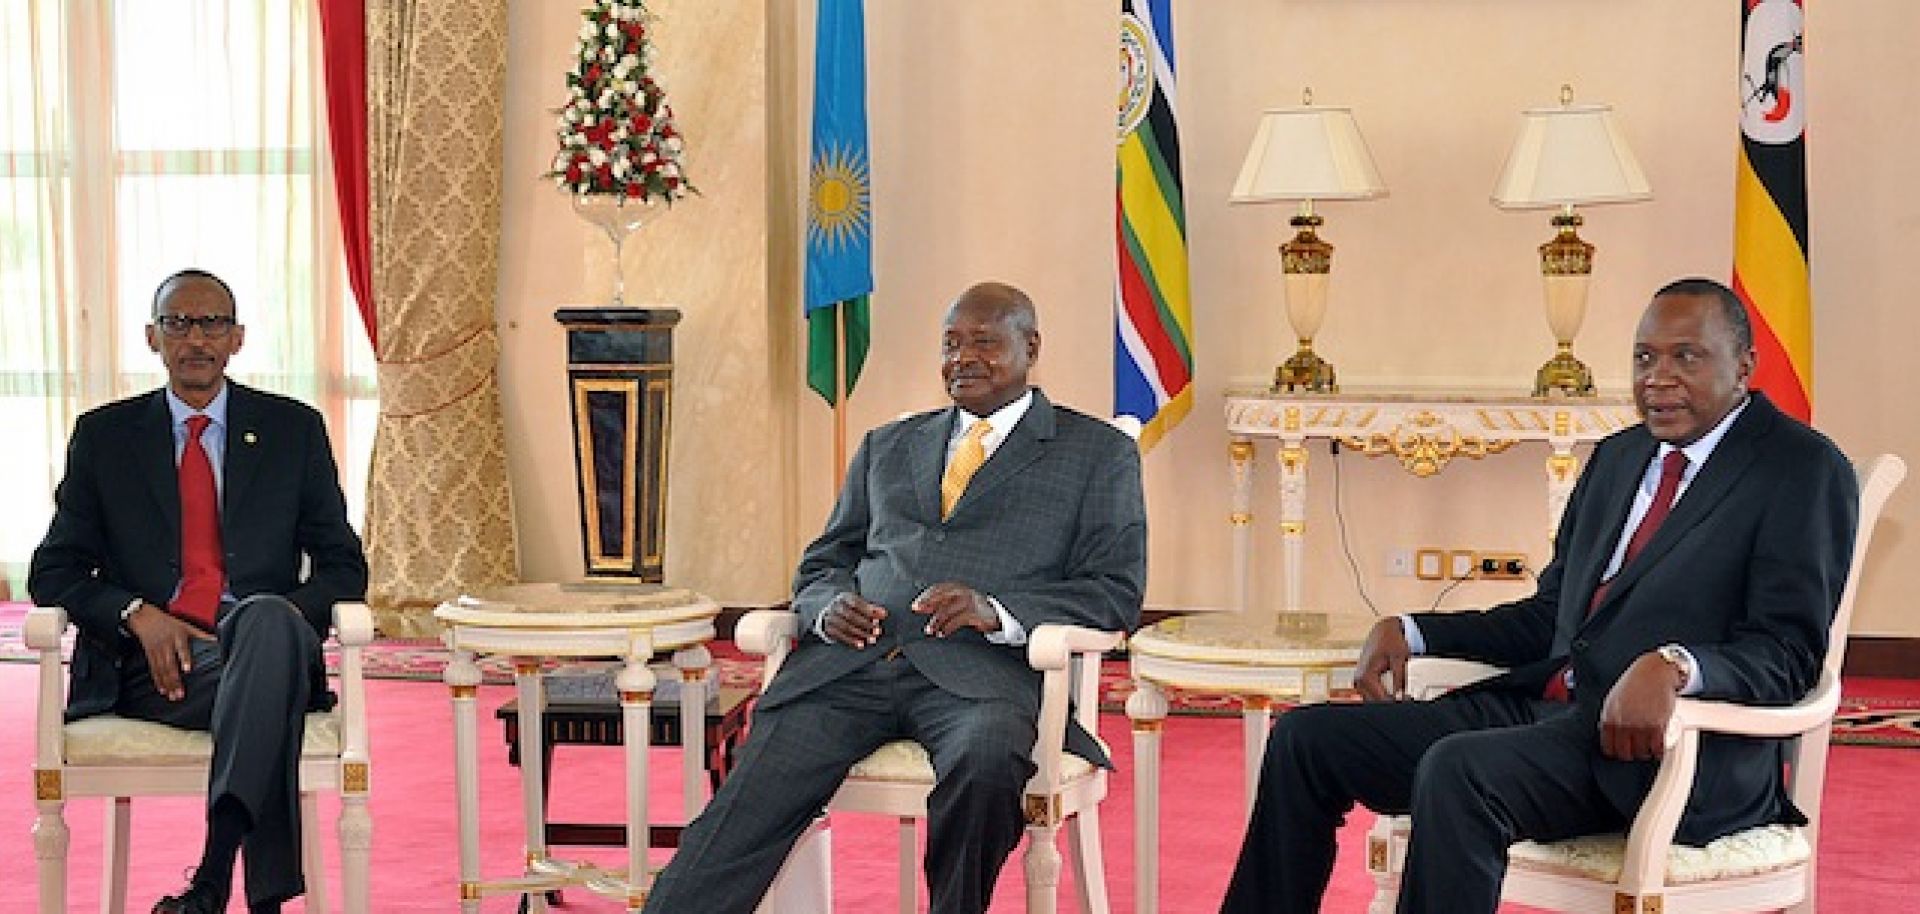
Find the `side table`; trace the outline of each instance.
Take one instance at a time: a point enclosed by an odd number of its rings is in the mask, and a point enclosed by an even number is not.
[[[1248,810],[1256,794],[1274,701],[1314,702],[1351,691],[1354,667],[1371,618],[1282,613],[1277,614],[1216,613],[1172,618],[1141,629],[1128,640],[1134,689],[1125,706],[1133,727],[1135,783],[1135,911],[1148,914],[1158,911],[1160,742],[1170,691],[1237,697],[1243,708],[1244,782]]]
[[[479,914],[482,897],[492,892],[526,895],[530,911],[545,912],[547,890],[579,885],[637,912],[644,904],[652,881],[648,866],[648,741],[634,740],[625,743],[627,862],[622,870],[549,858],[541,790],[545,767],[540,753],[526,753],[521,764],[522,806],[526,824],[525,869],[517,878],[483,882],[480,877],[477,690],[481,680],[476,654],[504,655],[513,659],[521,732],[545,733],[542,664],[547,659],[616,658],[623,664],[615,678],[625,732],[651,733],[650,711],[657,678],[646,664],[657,652],[670,651],[680,674],[681,719],[696,720],[703,714],[710,656],[704,645],[714,637],[715,604],[692,591],[649,585],[595,582],[576,584],[526,584],[504,587],[441,604],[433,613],[445,626],[444,639],[453,656],[444,673],[453,701],[460,863],[460,906],[463,914]],[[683,780],[688,816],[696,815],[704,803],[704,727],[682,727]]]

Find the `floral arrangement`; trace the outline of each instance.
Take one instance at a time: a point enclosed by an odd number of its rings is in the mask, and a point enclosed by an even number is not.
[[[639,0],[593,0],[583,11],[575,65],[567,77],[569,100],[557,111],[559,148],[548,174],[562,188],[579,196],[615,196],[648,202],[681,199],[694,189],[684,178],[680,164],[683,142],[659,81],[652,74],[655,51],[648,32],[652,18]]]

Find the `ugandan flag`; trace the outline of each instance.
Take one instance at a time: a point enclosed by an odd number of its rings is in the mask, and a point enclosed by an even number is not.
[[[1763,391],[1783,410],[1807,422],[1811,419],[1811,295],[1809,279],[1807,186],[1805,161],[1804,18],[1800,0],[1739,0],[1742,16],[1740,152],[1736,170],[1732,287],[1745,303],[1753,326],[1757,361],[1751,387]]]
[[[1174,64],[1170,0],[1122,0],[1120,36],[1121,81],[1118,124],[1115,313],[1115,415],[1132,415],[1142,422],[1141,449],[1149,449],[1190,411],[1193,395],[1192,327],[1180,157],[1176,123]]]

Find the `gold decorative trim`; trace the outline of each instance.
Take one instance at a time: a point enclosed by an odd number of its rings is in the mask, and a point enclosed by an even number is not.
[[[462,881],[459,885],[461,902],[478,901],[482,899],[482,889],[479,883]]]
[[[1571,434],[1572,416],[1568,410],[1554,410],[1552,423],[1553,433],[1556,437],[1566,437]]]
[[[1367,866],[1370,871],[1377,873],[1384,873],[1388,870],[1389,848],[1388,840],[1376,837],[1369,837],[1367,855]]]
[[[342,792],[352,794],[365,794],[369,792],[370,778],[370,763],[357,761],[342,763]]]
[[[1255,694],[1243,696],[1242,701],[1245,710],[1254,711],[1267,711],[1271,709],[1272,701],[1271,696]]]
[[[1287,472],[1298,472],[1308,461],[1307,451],[1302,447],[1282,447],[1278,453],[1278,461]]]
[[[1626,893],[1616,892],[1614,896],[1614,911],[1618,914],[1663,914],[1664,906],[1663,895],[1657,894],[1637,897]]]
[[[469,685],[455,685],[449,687],[453,700],[474,699],[477,695],[477,686]]]
[[[1252,512],[1236,511],[1229,514],[1229,523],[1234,526],[1246,526],[1252,523],[1254,518]]]
[[[1464,457],[1476,460],[1506,451],[1519,442],[1514,439],[1493,439],[1461,434],[1457,428],[1446,426],[1441,418],[1430,412],[1424,410],[1390,432],[1359,436],[1342,436],[1339,442],[1370,457],[1389,455],[1395,457],[1406,471],[1420,479],[1438,474],[1453,458]]]
[[[623,690],[619,692],[620,701],[624,704],[631,703],[651,703],[654,694],[653,691],[631,691]]]
[[[707,678],[710,668],[708,667],[701,667],[697,668],[681,668],[681,678],[683,682],[699,682],[703,681]]]
[[[630,569],[633,562],[636,511],[633,492],[638,446],[638,421],[640,382],[636,379],[577,378],[574,382],[574,408],[576,417],[590,418],[588,399],[589,393],[613,393],[621,396],[625,406],[623,424],[621,491],[622,495],[621,518],[624,534],[622,551],[610,556],[604,550],[600,532],[599,488],[596,462],[593,458],[580,461],[584,499],[590,571]],[[582,456],[592,457],[591,441],[582,443]]]
[[[1284,409],[1283,416],[1283,430],[1290,432],[1298,432],[1301,427],[1301,409],[1296,406],[1289,406]]]
[[[644,554],[643,561],[650,566],[660,566],[664,561],[662,550],[665,541],[666,517],[666,492],[668,484],[669,465],[663,452],[659,475],[661,492],[658,498],[650,491],[651,477],[642,481],[641,504],[653,503],[655,516],[653,529],[657,535],[650,538],[649,545],[655,547]],[[646,392],[650,399],[657,393],[661,440],[670,442],[672,384],[670,378],[653,378],[646,381]],[[629,536],[638,536],[637,524],[631,515],[629,521]],[[629,441],[630,453],[636,457],[638,453],[637,442]],[[628,514],[633,515],[636,510],[630,506]],[[628,473],[630,479],[634,473],[630,466]]]
[[[1546,463],[1548,472],[1554,481],[1562,483],[1570,482],[1574,478],[1578,465],[1578,459],[1571,455],[1554,454],[1548,457]]]
[[[1255,445],[1250,441],[1230,441],[1228,447],[1230,460],[1237,464],[1245,464],[1253,458],[1255,451]]]
[[[1283,536],[1303,536],[1305,531],[1305,521],[1284,521],[1279,524],[1279,528]]]
[[[1062,820],[1062,798],[1058,795],[1042,795],[1026,794],[1024,800],[1024,815],[1026,823],[1030,826],[1055,826]]]
[[[528,850],[525,855],[525,864],[529,869],[533,868],[536,864],[546,861],[549,856],[543,851]]]
[[[1132,730],[1137,733],[1158,733],[1163,730],[1164,718],[1155,718],[1153,719],[1137,719],[1132,721]]]
[[[540,672],[542,664],[537,660],[516,658],[511,662],[515,675],[534,675]]]
[[[63,773],[60,769],[48,769],[36,768],[34,773],[36,801],[60,801],[64,799]]]
[[[569,362],[566,367],[569,371],[590,374],[595,372],[618,373],[635,373],[671,371],[672,367],[671,363],[627,363],[597,362],[587,363]],[[579,330],[578,325],[568,325],[567,330]]]

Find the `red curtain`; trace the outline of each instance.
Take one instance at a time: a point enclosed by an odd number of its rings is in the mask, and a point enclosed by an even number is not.
[[[377,325],[372,282],[369,208],[365,14],[365,0],[318,0],[322,35],[329,132],[333,153],[336,192],[350,286],[372,345],[377,349]]]

